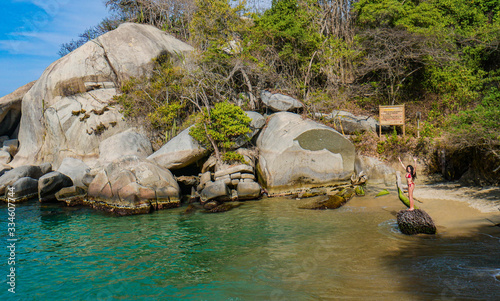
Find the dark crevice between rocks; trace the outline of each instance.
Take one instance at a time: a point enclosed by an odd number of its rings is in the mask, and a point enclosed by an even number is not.
[[[16,108],[12,108],[8,110],[8,111],[5,115],[5,116],[0,123],[0,136],[7,136],[11,139],[17,139],[18,135],[21,117],[21,110]]]

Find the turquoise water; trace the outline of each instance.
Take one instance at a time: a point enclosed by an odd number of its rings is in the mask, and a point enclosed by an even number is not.
[[[408,237],[398,233],[393,214],[386,208],[352,207],[348,205],[337,210],[313,211],[297,209],[299,200],[270,199],[250,202],[229,212],[217,214],[198,213],[183,215],[183,208],[156,212],[152,214],[117,218],[85,208],[72,208],[55,205],[41,205],[37,202],[21,205],[16,210],[18,242],[16,252],[17,262],[16,295],[8,293],[6,280],[8,251],[3,251],[0,257],[0,294],[1,300],[335,300],[339,299],[400,300],[497,300],[500,296],[500,283],[494,276],[500,273],[499,237],[485,234],[479,230],[471,236],[461,237],[421,236]],[[2,222],[0,226],[2,244],[7,244],[7,206],[1,205],[0,212]]]

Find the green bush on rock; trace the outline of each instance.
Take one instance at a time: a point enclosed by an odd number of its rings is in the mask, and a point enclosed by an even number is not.
[[[220,102],[210,109],[204,108],[197,116],[195,125],[190,130],[190,135],[198,141],[205,147],[214,151],[218,161],[224,160],[225,161],[242,161],[240,157],[227,152],[231,149],[235,147],[235,140],[251,131],[249,127],[251,120],[240,107],[228,102]],[[223,154],[221,155],[221,149]]]

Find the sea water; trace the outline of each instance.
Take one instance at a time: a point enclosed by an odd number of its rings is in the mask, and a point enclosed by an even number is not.
[[[438,227],[438,235],[405,236],[398,231],[394,213],[401,206],[394,193],[381,198],[354,198],[344,207],[334,210],[298,210],[301,200],[278,198],[247,202],[242,206],[225,213],[209,214],[200,211],[186,215],[183,207],[144,215],[116,217],[81,207],[65,207],[57,204],[45,205],[34,201],[16,206],[16,263],[15,294],[8,291],[8,250],[2,246],[0,257],[0,295],[0,300],[340,300],[500,300],[500,283],[495,276],[500,274],[500,237],[477,228],[465,235],[442,235],[443,229]],[[7,245],[7,205],[1,205],[0,244]]]

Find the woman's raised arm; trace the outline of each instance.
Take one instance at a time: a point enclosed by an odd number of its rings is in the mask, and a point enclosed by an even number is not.
[[[406,172],[406,168],[402,161],[400,157],[398,157],[399,161],[401,164],[401,165]]]

